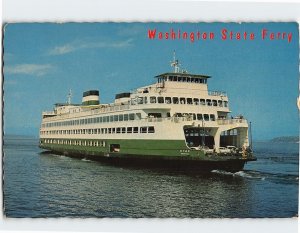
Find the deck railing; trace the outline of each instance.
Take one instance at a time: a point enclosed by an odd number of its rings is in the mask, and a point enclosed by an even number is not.
[[[226,98],[227,94],[227,93],[223,91],[208,91],[208,95],[213,96],[225,96]]]
[[[218,119],[217,122],[219,125],[225,125],[239,123],[247,123],[247,120],[242,118],[235,118],[233,119]]]

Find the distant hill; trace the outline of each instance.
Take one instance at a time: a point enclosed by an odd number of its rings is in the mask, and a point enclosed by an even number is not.
[[[299,137],[297,136],[283,136],[281,137],[277,137],[270,140],[273,142],[286,142],[295,143],[299,143]]]

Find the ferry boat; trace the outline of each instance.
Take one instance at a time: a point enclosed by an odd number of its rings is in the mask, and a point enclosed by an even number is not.
[[[107,104],[100,103],[99,90],[91,90],[84,92],[81,104],[71,104],[72,93],[70,91],[67,103],[57,103],[52,111],[46,111],[42,113],[42,120],[40,130],[40,147],[53,152],[76,157],[98,159],[118,164],[123,163],[135,165],[140,165],[175,168],[201,172],[219,169],[233,172],[242,170],[246,162],[256,160],[251,149],[251,131],[247,121],[243,116],[229,117],[230,112],[228,97],[224,91],[208,91],[208,81],[211,77],[206,75],[189,73],[181,69],[178,61],[175,56],[171,64],[175,69],[171,72],[163,73],[155,76],[156,80],[154,84],[141,87],[133,91],[116,94],[114,102]]]

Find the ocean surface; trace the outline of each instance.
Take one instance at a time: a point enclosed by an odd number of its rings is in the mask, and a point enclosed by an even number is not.
[[[84,159],[77,159],[58,155],[41,153],[43,151],[38,148],[38,139],[18,136],[5,136],[4,141],[3,176],[4,180],[3,189],[4,216],[16,218],[31,217],[37,218],[46,217],[73,217],[88,218],[92,217],[133,218],[164,218],[168,217],[181,218],[248,218],[277,217],[282,218],[298,216],[298,186],[299,144],[290,143],[255,142],[253,146],[258,161],[247,163],[243,171],[232,173],[215,170],[211,172],[202,174],[190,174],[174,171],[165,171],[161,169],[146,169],[122,167],[118,167]]]

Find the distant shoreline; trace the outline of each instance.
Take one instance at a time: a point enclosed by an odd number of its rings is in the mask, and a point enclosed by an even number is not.
[[[277,137],[270,140],[272,142],[284,142],[295,143],[299,143],[299,137],[297,136],[280,136],[282,137]]]

